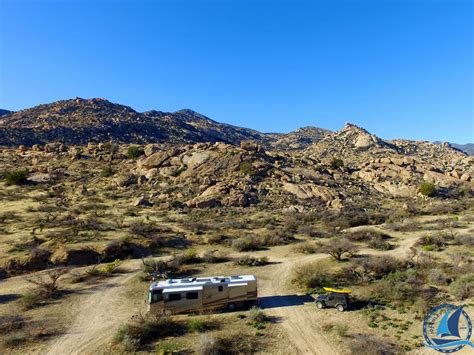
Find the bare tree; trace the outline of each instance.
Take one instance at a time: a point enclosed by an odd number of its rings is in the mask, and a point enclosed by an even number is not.
[[[146,259],[142,258],[143,271],[149,275],[153,281],[160,278],[166,279],[171,268],[172,268],[171,263],[173,260],[164,261],[166,260],[160,260]]]
[[[357,247],[352,243],[349,240],[345,239],[334,238],[326,245],[322,249],[323,252],[328,254],[338,261],[342,260],[343,256],[346,255],[350,258],[358,251]]]
[[[61,268],[56,268],[48,269],[45,273],[27,277],[26,278],[27,281],[30,282],[38,287],[38,293],[39,293],[46,298],[54,297],[58,293],[59,287],[58,281],[62,276],[68,272],[68,268],[59,267]]]

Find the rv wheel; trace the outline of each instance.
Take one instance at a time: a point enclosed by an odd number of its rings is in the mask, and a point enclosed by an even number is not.
[[[236,309],[236,304],[234,303],[230,303],[227,305],[227,309],[230,311],[232,311]]]

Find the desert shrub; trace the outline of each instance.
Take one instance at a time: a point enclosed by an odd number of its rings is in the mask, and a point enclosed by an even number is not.
[[[389,274],[394,273],[401,270],[405,270],[407,265],[406,261],[401,261],[391,256],[385,255],[387,256],[377,256],[371,257],[367,260],[360,262],[360,265],[362,269],[364,274],[369,276],[370,278],[379,279],[384,277]]]
[[[229,237],[225,235],[221,234],[216,234],[218,235],[211,235],[207,237],[207,242],[211,245],[217,245],[226,243],[229,239]]]
[[[127,157],[133,159],[137,158],[143,155],[144,153],[144,149],[138,146],[130,146],[127,151]]]
[[[253,171],[253,167],[251,162],[247,161],[243,161],[239,166],[239,169],[241,173],[250,175]]]
[[[180,266],[185,264],[189,264],[198,263],[202,261],[201,257],[197,253],[196,249],[192,248],[188,248],[184,253],[178,254],[173,257],[172,263],[176,264],[176,266]]]
[[[472,235],[456,235],[454,238],[454,240],[457,245],[470,246],[474,246],[474,236]]]
[[[201,257],[202,261],[206,262],[207,263],[219,263],[228,261],[229,259],[224,253],[216,251],[217,250],[208,250],[203,253]]]
[[[217,323],[210,318],[208,317],[204,318],[200,317],[194,317],[188,320],[187,319],[186,326],[188,331],[191,332],[199,332],[199,333],[214,329],[217,327]]]
[[[135,235],[146,238],[151,236],[153,234],[160,232],[168,232],[169,230],[165,228],[161,228],[154,223],[152,222],[146,223],[148,222],[134,222],[130,224],[130,232]]]
[[[202,355],[231,354],[248,354],[255,353],[257,349],[257,344],[254,337],[248,335],[241,332],[230,332],[232,333],[215,335],[207,334],[202,334],[200,338],[199,347],[199,354]]]
[[[448,280],[448,279],[446,275],[441,269],[437,268],[430,270],[428,274],[428,281],[436,285],[446,285]]]
[[[425,181],[426,182],[422,182],[419,187],[419,192],[423,195],[428,197],[432,197],[436,195],[437,191],[437,190],[434,184],[430,183]]]
[[[341,261],[344,255],[349,258],[353,256],[357,252],[358,248],[353,244],[349,240],[341,238],[333,238],[325,245],[321,249],[322,252],[330,255],[336,260]]]
[[[326,264],[320,261],[316,261],[296,266],[293,270],[293,275],[292,282],[303,288],[310,289],[319,288],[328,285],[330,280],[332,276]]]
[[[354,227],[363,225],[367,225],[369,222],[369,216],[365,210],[361,208],[352,207],[348,207],[339,212],[334,214],[329,213],[322,217],[322,221],[331,229],[345,229],[350,227]]]
[[[246,236],[235,239],[232,242],[232,247],[238,251],[242,252],[245,251],[253,251],[262,249],[263,246],[260,239],[256,236],[254,236],[248,235],[250,236]]]
[[[120,326],[116,332],[113,339],[115,343],[129,344],[137,346],[136,348],[152,340],[160,339],[174,334],[180,329],[180,324],[165,313],[155,315],[150,315],[144,316],[140,314],[133,316],[129,322]]]
[[[9,185],[23,185],[27,183],[28,172],[25,168],[25,170],[17,170],[9,172],[8,171],[5,175],[6,184]]]
[[[394,272],[387,275],[373,285],[372,290],[372,298],[377,301],[384,303],[414,303],[417,299],[417,298],[422,296],[424,291],[423,287],[423,281],[417,274],[416,270],[412,269],[406,269],[408,270]]]
[[[161,341],[156,348],[156,351],[158,355],[172,354],[176,354],[181,353],[181,350],[183,350],[183,346],[179,343],[174,341]]]
[[[21,299],[21,303],[24,309],[30,309],[44,301],[51,300],[49,299],[57,298],[60,294],[59,282],[60,278],[68,272],[68,269],[64,268],[53,268],[55,269],[50,269],[43,273],[42,274],[30,276],[25,279],[32,284],[36,285],[36,289],[24,293]]]
[[[16,331],[24,327],[25,323],[25,321],[23,317],[19,315],[9,315],[5,316],[0,316],[0,334],[5,334],[9,333],[13,331]]]
[[[112,275],[120,272],[120,267],[122,263],[121,259],[116,259],[115,261],[108,263],[96,265],[91,266],[90,268],[86,269],[85,273],[89,276],[92,277],[108,277],[112,276]]]
[[[344,167],[344,163],[342,159],[338,158],[333,158],[330,164],[331,168],[336,169],[342,167]]]
[[[275,233],[270,234],[266,234],[259,237],[260,243],[263,246],[272,246],[285,245],[291,243],[294,239],[294,232],[289,229],[286,228],[275,231]]]
[[[23,293],[20,299],[20,303],[21,307],[25,310],[28,310],[33,308],[38,305],[43,301],[43,296],[42,298],[41,294],[36,291],[28,291],[24,293]]]
[[[256,324],[260,324],[266,322],[268,318],[264,311],[259,308],[254,306],[249,310],[249,314],[248,317],[249,321],[255,325]]]
[[[257,258],[252,256],[247,255],[237,258],[234,263],[237,265],[244,266],[260,266],[267,265],[269,262],[268,257],[264,256],[264,257]]]
[[[385,240],[384,240],[382,236],[376,236],[368,241],[367,245],[371,248],[379,250],[389,250],[393,248],[393,245],[388,242]]]
[[[294,246],[293,249],[294,252],[299,253],[308,254],[312,254],[317,252],[317,247],[314,243],[310,242],[302,242],[304,243],[299,243]]]
[[[20,346],[25,343],[28,339],[28,336],[26,335],[11,335],[13,336],[6,337],[3,341],[2,345],[6,348],[15,348]]]
[[[356,334],[349,344],[349,347],[352,354],[378,355],[387,355],[396,354],[400,352],[396,347],[377,338],[375,336],[363,334]]]
[[[342,337],[346,337],[347,335],[348,329],[349,331],[349,327],[347,324],[339,323],[334,326],[334,329],[338,335],[338,336]]]
[[[425,235],[418,239],[419,240],[415,243],[418,245],[422,246],[424,250],[431,251],[438,251],[445,247],[445,238],[443,235],[439,234],[440,235]]]
[[[111,166],[109,165],[105,167],[101,170],[100,176],[103,177],[110,177],[114,175],[114,172]]]
[[[385,240],[391,237],[387,235],[374,230],[365,229],[363,230],[359,230],[345,235],[346,239],[355,242],[366,242],[368,246],[374,249],[383,250],[390,250],[393,246]]]
[[[469,273],[471,274],[464,275],[460,277],[450,284],[450,289],[454,296],[461,300],[471,297],[474,293],[474,273]]]

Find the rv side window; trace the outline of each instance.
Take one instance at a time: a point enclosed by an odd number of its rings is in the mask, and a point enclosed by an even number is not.
[[[174,301],[178,301],[181,300],[181,294],[179,293],[170,293],[168,297],[168,299],[170,302]]]
[[[223,290],[223,286],[218,286],[218,292],[222,292]]]
[[[187,293],[186,294],[186,299],[198,299],[199,297],[199,293],[197,292],[189,292]]]
[[[162,294],[162,290],[153,290],[151,291],[150,292],[150,303],[159,302],[163,300]]]

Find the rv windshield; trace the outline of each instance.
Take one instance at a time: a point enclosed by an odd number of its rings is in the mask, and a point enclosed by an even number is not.
[[[148,299],[149,303],[153,303],[162,301],[163,299],[162,294],[162,290],[150,290]]]

